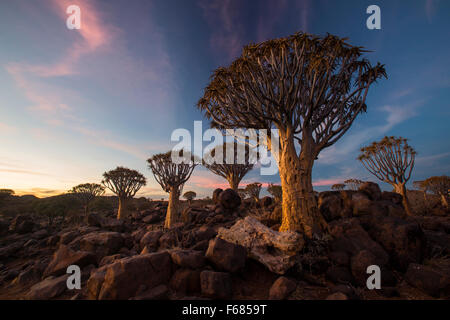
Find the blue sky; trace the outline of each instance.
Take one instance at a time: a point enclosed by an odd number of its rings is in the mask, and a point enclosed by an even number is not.
[[[102,173],[119,165],[139,170],[148,177],[148,185],[138,194],[156,198],[166,197],[148,169],[145,160],[153,154],[171,150],[170,134],[177,128],[192,130],[195,120],[203,120],[205,130],[209,125],[195,106],[214,69],[228,64],[239,55],[244,44],[288,35],[301,31],[322,35],[329,33],[348,38],[351,44],[363,46],[372,51],[366,55],[374,64],[378,61],[385,64],[389,79],[380,81],[371,88],[367,101],[368,111],[357,119],[353,126],[339,142],[321,153],[314,167],[313,180],[317,190],[326,190],[332,184],[350,178],[374,180],[356,159],[359,148],[386,135],[405,136],[418,153],[412,181],[435,175],[450,174],[450,143],[448,125],[450,118],[450,2],[441,0],[403,1],[378,1],[202,0],[183,1],[179,0],[131,1],[7,0],[0,3],[0,188],[13,188],[20,194],[31,193],[42,196],[60,193],[79,183],[100,182]],[[226,186],[225,180],[197,167],[185,190],[194,190],[201,196],[210,195],[214,186]],[[81,30],[66,29],[66,8],[72,4],[80,5],[82,26]],[[376,3],[381,9],[381,30],[367,30],[366,25],[366,7]],[[278,176],[259,176],[259,170],[253,170],[243,182],[278,182]]]

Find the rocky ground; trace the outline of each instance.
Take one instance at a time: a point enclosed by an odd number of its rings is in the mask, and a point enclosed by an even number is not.
[[[319,208],[329,224],[329,233],[320,238],[308,240],[298,233],[277,233],[281,217],[281,209],[270,197],[263,198],[258,205],[246,200],[242,202],[232,190],[214,193],[214,204],[206,205],[195,202],[183,210],[183,222],[170,230],[162,229],[167,203],[154,201],[150,209],[132,213],[126,220],[116,221],[112,212],[107,215],[92,213],[85,222],[76,225],[64,223],[50,229],[41,220],[24,215],[0,220],[0,299],[338,299],[448,299],[450,295],[450,216],[448,211],[441,207],[434,208],[426,215],[406,217],[398,195],[381,191],[375,183],[366,183],[357,191],[322,192],[318,196]],[[83,273],[81,289],[67,290],[68,265],[78,265]],[[366,286],[368,265],[378,265],[381,269],[381,289],[369,290]]]

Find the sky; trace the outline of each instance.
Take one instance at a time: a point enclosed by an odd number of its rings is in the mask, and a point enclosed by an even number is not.
[[[388,135],[405,137],[417,152],[416,163],[410,182],[436,175],[450,174],[450,105],[450,1],[426,0],[391,1],[339,0],[177,0],[3,0],[0,7],[0,188],[11,188],[18,194],[33,194],[41,197],[59,194],[80,183],[91,182],[100,183],[104,172],[122,166],[138,170],[147,177],[148,182],[137,195],[157,199],[168,196],[158,185],[146,163],[146,159],[156,153],[169,151],[175,144],[170,138],[175,129],[184,128],[192,132],[195,121],[203,121],[204,131],[209,127],[209,122],[195,106],[213,71],[220,66],[226,66],[239,56],[244,45],[289,35],[301,31],[323,36],[327,33],[349,38],[348,42],[371,50],[365,56],[373,63],[384,63],[389,77],[371,87],[367,100],[368,111],[357,118],[350,130],[334,145],[322,151],[313,168],[313,185],[318,192],[350,178],[376,181],[356,159],[361,147]],[[210,196],[214,187],[227,187],[226,181],[198,166],[183,189],[196,191],[199,197]],[[366,8],[374,3],[381,8],[381,30],[368,30]],[[81,8],[81,29],[69,30],[66,25],[67,7],[75,4]],[[253,169],[241,182],[279,183],[279,175],[261,176],[259,170]],[[383,189],[390,190],[390,185],[380,183]]]

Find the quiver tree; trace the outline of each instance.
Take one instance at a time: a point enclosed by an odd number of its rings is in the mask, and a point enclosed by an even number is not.
[[[129,199],[133,198],[138,191],[141,187],[146,185],[146,178],[142,174],[135,170],[130,169],[123,167],[117,167],[116,169],[106,172],[103,175],[104,179],[102,180],[102,184],[114,193],[118,198],[119,202],[119,206],[118,210],[117,219],[122,219],[127,216],[127,212]]]
[[[333,190],[340,191],[345,189],[346,185],[344,184],[333,184],[331,188]]]
[[[378,142],[373,142],[371,145],[361,148],[361,153],[358,158],[362,163],[366,169],[380,180],[392,185],[396,193],[402,195],[404,208],[408,215],[413,215],[407,196],[406,183],[410,179],[414,164],[416,153],[412,147],[408,145],[407,140],[401,137],[397,138],[392,136],[387,138],[387,136]]]
[[[180,220],[179,213],[179,199],[183,186],[190,177],[196,165],[195,161],[190,155],[184,151],[180,163],[175,163],[172,159],[172,153],[170,152],[157,154],[147,160],[149,167],[152,171],[156,180],[165,192],[169,193],[169,200],[165,223],[165,228],[171,228],[174,224]]]
[[[74,187],[68,192],[71,193],[79,199],[83,206],[85,215],[87,216],[89,208],[88,210],[89,204],[98,196],[102,196],[105,192],[105,187],[99,184],[93,183],[84,183],[86,184],[81,184]]]
[[[274,198],[276,202],[281,202],[282,200],[282,190],[281,186],[270,183],[267,188],[268,193]]]
[[[413,182],[413,186],[417,189],[423,192],[424,198],[425,203],[426,203],[428,199],[427,198],[427,193],[428,189],[425,180],[420,180],[422,181],[415,181]]]
[[[237,191],[238,195],[240,196],[242,200],[246,199],[247,195],[247,193],[245,189],[243,188],[239,188]]]
[[[433,194],[438,195],[441,197],[441,201],[443,206],[447,208],[449,207],[448,200],[450,189],[450,177],[445,175],[443,176],[434,176],[427,179],[422,183],[425,185],[426,190],[430,190]]]
[[[354,191],[358,190],[360,186],[364,183],[364,181],[357,179],[349,179],[345,181],[344,182],[345,186],[349,188],[350,190],[354,190]]]
[[[203,164],[207,169],[213,173],[226,179],[229,183],[231,189],[237,191],[240,182],[247,173],[253,169],[254,163],[249,151],[249,146],[232,142],[228,142],[211,149],[209,153],[203,157]],[[233,150],[233,156],[230,162],[227,158],[227,150]],[[243,153],[241,162],[238,155],[238,154],[241,150]]]
[[[283,194],[281,230],[303,231],[309,238],[315,233],[320,234],[327,226],[318,209],[312,186],[312,167],[321,150],[332,145],[341,138],[350,127],[357,116],[366,109],[365,101],[370,86],[379,78],[386,75],[383,65],[372,66],[367,59],[362,58],[363,48],[346,44],[345,39],[330,35],[321,38],[304,33],[297,33],[288,37],[245,46],[241,56],[228,66],[219,68],[214,72],[202,98],[198,101],[198,106],[211,119],[214,126],[225,129],[230,128],[278,129],[280,140],[280,151],[278,155],[272,148],[272,136],[268,134],[265,144],[277,160],[279,169]],[[300,152],[296,146],[296,141],[300,147]]]
[[[185,198],[188,202],[190,205],[192,201],[197,195],[194,191],[188,191],[183,194],[183,198]]]
[[[248,184],[245,188],[246,194],[256,202],[254,203],[258,203],[259,201],[260,193],[262,185],[261,183],[256,182],[254,183]]]

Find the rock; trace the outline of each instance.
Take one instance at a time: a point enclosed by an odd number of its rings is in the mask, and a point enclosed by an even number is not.
[[[334,293],[326,297],[326,300],[348,300],[347,294],[346,296],[345,294],[341,292],[337,292],[335,293]]]
[[[293,257],[304,247],[304,241],[300,234],[293,232],[279,232],[272,230],[264,225],[254,218],[249,216],[244,219],[237,221],[230,229],[220,228],[218,232],[218,237],[229,242],[241,245],[247,249],[247,254],[252,258],[260,262],[264,265],[271,271],[278,274],[283,274],[295,264]]]
[[[96,264],[96,256],[89,252],[79,251],[75,252],[65,245],[61,245],[59,249],[55,252],[51,261],[48,266],[44,272],[43,277],[54,276],[58,276],[66,273],[67,267],[71,265],[76,265],[82,268],[90,264]]]
[[[28,268],[20,273],[13,281],[13,283],[22,286],[33,284],[40,281],[41,279],[42,271],[37,268],[33,266],[29,268]]]
[[[66,291],[67,287],[67,282],[68,275],[63,275],[57,278],[53,277],[49,277],[31,287],[27,295],[27,299],[36,300],[46,300],[54,298],[59,296]]]
[[[426,241],[427,255],[428,257],[432,257],[438,255],[450,255],[450,234],[443,232],[429,231],[425,231],[424,233]]]
[[[343,251],[335,251],[333,252],[332,252],[328,255],[331,261],[335,263],[336,265],[341,266],[348,266],[349,264],[349,258],[350,258],[347,252]]]
[[[439,271],[439,270],[426,266],[412,263],[408,267],[405,277],[406,281],[413,286],[432,296],[437,298],[442,295],[446,296],[450,294],[450,276]]]
[[[120,254],[109,255],[111,256],[106,256],[102,258],[99,264],[99,267],[105,266],[106,265],[111,264],[118,260],[122,259],[126,257],[126,255],[119,253]]]
[[[48,231],[46,229],[42,229],[40,230],[39,230],[33,233],[31,236],[33,239],[40,240],[48,236]]]
[[[237,192],[232,189],[227,189],[223,191],[222,191],[219,196],[219,202],[222,207],[227,210],[231,211],[235,210],[239,207],[241,203],[241,199]]]
[[[166,252],[153,253],[125,258],[117,261],[111,265],[107,266],[105,275],[98,298],[101,300],[106,299],[127,299],[135,296],[140,286],[144,286],[149,289],[161,284],[167,283],[171,277],[172,271],[172,265],[170,255]]]
[[[204,266],[205,264],[205,258],[202,252],[198,251],[190,250],[172,250],[168,253],[170,253],[173,263],[184,268],[198,269]]]
[[[18,241],[20,242],[15,242],[1,248],[0,249],[0,258],[2,261],[12,257],[14,255],[22,249],[25,243],[24,241]]]
[[[393,217],[378,217],[370,221],[368,227],[370,236],[376,241],[382,245],[384,249],[388,252],[391,258],[392,265],[400,271],[405,271],[410,263],[421,263],[425,249],[425,238],[422,230],[417,222],[411,221],[406,221],[402,219]]]
[[[342,293],[350,299],[352,300],[356,300],[359,299],[354,289],[351,285],[336,285],[331,289],[331,293]]]
[[[125,224],[124,226],[125,221],[124,220],[120,220],[113,218],[105,218],[101,220],[101,228],[106,230],[118,232],[123,232],[125,229]]]
[[[163,233],[162,231],[149,231],[141,238],[140,243],[141,248],[148,247],[148,250],[156,251],[159,245],[159,240]]]
[[[274,202],[272,197],[268,196],[266,196],[261,199],[260,198],[260,203],[262,207],[266,208],[271,206]]]
[[[207,271],[202,271],[200,274],[200,278],[201,290],[202,294],[207,297],[217,299],[230,299],[232,294],[232,289],[231,278],[230,274],[221,272]]]
[[[170,281],[170,287],[178,293],[185,294],[192,294],[199,293],[201,289],[200,286],[200,271],[187,269],[180,269],[175,272]]]
[[[155,287],[146,292],[139,295],[135,297],[131,298],[131,300],[164,300],[168,299],[168,295],[169,291],[167,286],[163,284]]]
[[[380,187],[376,183],[372,182],[366,182],[359,186],[359,191],[364,193],[368,196],[370,200],[375,201],[381,200],[382,194]]]
[[[10,224],[9,229],[9,231],[17,233],[22,234],[30,233],[33,229],[35,224],[34,224],[28,216],[20,215],[18,215],[18,216],[14,218]]]
[[[361,192],[357,192],[352,195],[353,210],[353,214],[354,216],[358,216],[372,213],[371,206],[372,208],[372,202],[366,194]]]
[[[147,224],[151,224],[159,222],[163,219],[162,218],[159,213],[155,212],[143,218],[142,221]]]
[[[87,224],[90,226],[97,227],[101,227],[102,219],[102,218],[99,214],[95,213],[90,213],[87,217]]]
[[[68,244],[78,236],[79,236],[79,232],[75,231],[68,231],[70,232],[66,232],[60,235],[59,242],[64,245]]]
[[[220,203],[219,198],[220,193],[224,191],[222,190],[224,189],[218,188],[213,191],[212,199],[215,204],[219,204]]]
[[[175,226],[162,234],[158,241],[159,243],[159,248],[162,249],[170,249],[176,247],[180,247],[182,236],[182,234],[178,227]]]
[[[219,269],[223,271],[234,272],[244,268],[247,255],[245,248],[240,245],[228,242],[224,240],[219,238],[214,238],[216,239],[210,240],[208,249],[206,253],[206,257]]]
[[[285,277],[279,277],[273,284],[270,289],[269,294],[269,299],[272,300],[283,300],[287,298],[296,288],[296,286],[297,286],[295,282]]]
[[[354,278],[352,274],[348,268],[344,266],[332,266],[327,270],[326,274],[326,278],[332,282],[336,284],[350,284],[352,285],[356,283]]]
[[[99,260],[105,256],[111,255],[116,253],[122,248],[124,244],[124,240],[121,234],[116,232],[93,232],[76,239],[68,245],[76,250],[82,250],[94,253]]]
[[[398,205],[402,204],[403,199],[401,195],[397,193],[393,192],[382,191],[381,199],[392,203],[394,204],[398,204]]]
[[[330,234],[335,238],[330,242],[331,251],[341,251],[346,252],[351,256],[358,254],[361,250],[365,250],[369,251],[386,264],[389,260],[389,256],[380,244],[374,241],[362,227],[356,218],[349,219],[344,219],[332,222],[329,225]]]
[[[106,270],[110,266],[106,265],[102,267],[92,271],[89,278],[87,282],[87,298],[90,300],[97,300],[103,284],[106,274]]]
[[[318,203],[318,207],[325,220],[328,222],[342,217],[343,209],[343,204],[341,196],[339,192],[331,191],[327,191],[319,193]]]

